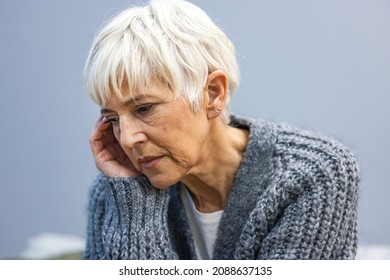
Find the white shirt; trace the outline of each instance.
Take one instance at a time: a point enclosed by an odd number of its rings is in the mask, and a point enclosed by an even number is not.
[[[195,204],[187,188],[183,185],[181,185],[180,192],[181,199],[183,203],[189,222],[189,226],[194,238],[195,246],[196,251],[198,259],[211,259],[212,257],[214,246],[216,239],[219,225],[221,218],[223,214],[223,209],[212,213],[204,213],[200,212],[196,209]]]

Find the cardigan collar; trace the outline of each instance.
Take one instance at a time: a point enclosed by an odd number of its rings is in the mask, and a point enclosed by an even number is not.
[[[247,148],[244,153],[244,157],[236,174],[234,182],[228,198],[220,224],[215,245],[213,259],[234,259],[235,248],[241,235],[241,231],[251,212],[254,208],[259,197],[269,184],[274,170],[272,158],[276,135],[274,125],[270,122],[235,116],[231,116],[231,124],[229,125],[250,130]],[[196,259],[196,255],[193,238],[189,228],[188,222],[184,207],[181,201],[179,191],[179,184],[176,184],[171,190],[171,198],[168,216],[169,218],[171,238],[175,243],[179,258],[184,259]]]

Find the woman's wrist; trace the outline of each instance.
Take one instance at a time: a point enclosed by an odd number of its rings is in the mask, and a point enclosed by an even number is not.
[[[130,211],[146,212],[157,207],[162,212],[169,201],[169,191],[158,189],[152,186],[146,176],[130,177],[110,177],[103,175],[101,179],[106,187],[107,189],[107,196],[108,202],[118,211],[118,215],[127,209],[122,208],[130,208]]]

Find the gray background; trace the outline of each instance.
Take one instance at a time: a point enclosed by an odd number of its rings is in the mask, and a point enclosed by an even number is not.
[[[216,1],[198,0],[193,2],[203,8],[227,33],[236,45],[242,76],[242,83],[233,100],[232,110],[236,113],[278,121],[282,121],[335,136],[350,147],[358,157],[362,172],[359,218],[360,244],[390,244],[389,202],[390,140],[389,122],[390,64],[390,1],[371,0],[283,1]],[[86,220],[86,208],[88,189],[96,173],[88,144],[88,137],[100,109],[90,101],[85,91],[81,73],[93,35],[104,21],[120,10],[139,1],[60,1],[38,0],[33,1],[1,0],[0,5],[0,218],[0,258],[18,254],[26,245],[26,239],[42,232],[54,232],[84,236]]]

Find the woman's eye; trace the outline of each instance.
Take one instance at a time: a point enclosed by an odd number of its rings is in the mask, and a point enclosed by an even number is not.
[[[119,119],[118,118],[108,117],[107,120],[107,122],[111,122],[113,125],[117,125],[119,123]]]
[[[137,115],[138,114],[145,114],[150,111],[150,110],[153,106],[153,104],[147,104],[145,105],[141,105],[137,106],[135,111]]]

